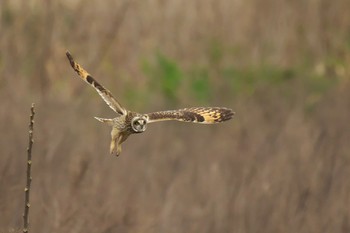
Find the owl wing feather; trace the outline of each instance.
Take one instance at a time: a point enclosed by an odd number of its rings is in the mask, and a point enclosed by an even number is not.
[[[220,107],[191,107],[193,108],[188,108],[176,110],[173,110],[154,112],[146,114],[148,117],[148,123],[158,122],[161,121],[174,120],[186,122],[190,122],[206,124],[211,124],[218,123],[229,120],[233,117],[234,113],[231,109]]]
[[[122,115],[126,115],[127,114],[127,110],[121,106],[121,105],[114,97],[109,90],[104,87],[95,80],[82,66],[75,62],[71,54],[70,54],[67,50],[66,55],[72,67],[83,80],[93,87],[102,98],[113,111]]]

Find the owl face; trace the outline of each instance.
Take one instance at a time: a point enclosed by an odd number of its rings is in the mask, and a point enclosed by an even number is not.
[[[141,133],[145,131],[147,127],[147,116],[141,115],[134,117],[131,122],[131,126],[132,130],[136,133]]]

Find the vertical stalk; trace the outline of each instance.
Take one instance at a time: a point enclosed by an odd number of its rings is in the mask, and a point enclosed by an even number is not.
[[[32,178],[31,175],[32,155],[32,147],[34,142],[33,138],[34,122],[34,117],[35,113],[34,108],[34,103],[32,103],[31,110],[29,128],[29,144],[27,150],[27,167],[26,182],[26,186],[24,190],[25,192],[24,212],[23,217],[24,222],[23,231],[25,233],[27,233],[29,228],[29,212],[30,204],[29,200],[30,196],[30,190]]]

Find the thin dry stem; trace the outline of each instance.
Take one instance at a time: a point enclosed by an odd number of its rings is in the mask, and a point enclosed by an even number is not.
[[[29,226],[29,213],[30,201],[29,203],[30,195],[30,190],[32,178],[31,175],[32,155],[32,147],[34,142],[33,138],[34,122],[34,117],[35,113],[34,108],[34,103],[32,103],[31,110],[29,128],[29,144],[27,150],[27,167],[26,186],[24,190],[25,192],[25,201],[23,219],[24,221],[23,232],[28,232]]]

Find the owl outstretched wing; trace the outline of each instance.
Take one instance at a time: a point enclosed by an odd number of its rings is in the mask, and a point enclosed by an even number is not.
[[[127,110],[121,106],[121,105],[114,97],[109,90],[104,87],[95,80],[82,66],[75,62],[71,54],[70,54],[67,50],[66,55],[72,67],[83,80],[93,87],[102,98],[113,111],[122,115],[126,115],[127,114]]]
[[[178,121],[189,122],[207,124],[211,124],[218,123],[229,120],[233,117],[234,113],[231,109],[220,107],[191,107],[193,108],[188,108],[176,110],[173,110],[154,112],[146,114],[148,117],[148,123],[171,120],[176,120]]]

